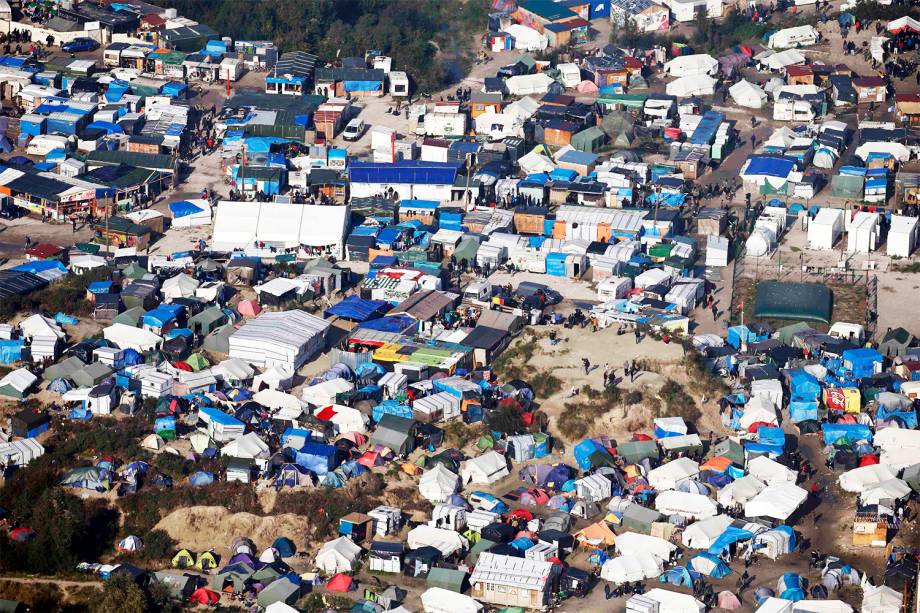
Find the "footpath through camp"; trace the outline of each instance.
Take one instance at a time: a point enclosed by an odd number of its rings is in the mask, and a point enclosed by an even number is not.
[[[437,52],[457,80],[441,92],[418,91],[400,49],[343,49],[334,58],[237,36],[145,2],[0,2],[0,591],[0,610],[126,612],[200,610],[471,613],[527,611],[697,613],[715,609],[769,613],[903,613],[917,608],[920,492],[920,324],[915,316],[920,175],[919,22],[913,6],[780,0],[776,3],[468,0],[460,15],[483,8],[477,49]]]

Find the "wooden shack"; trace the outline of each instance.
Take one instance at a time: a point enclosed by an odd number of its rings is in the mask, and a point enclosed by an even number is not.
[[[544,234],[544,223],[549,211],[547,207],[517,207],[514,212],[514,221],[515,231],[520,234],[526,234],[539,236]]]

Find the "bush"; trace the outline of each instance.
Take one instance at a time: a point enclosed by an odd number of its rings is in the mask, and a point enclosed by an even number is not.
[[[671,379],[667,379],[660,390],[659,395],[663,403],[664,414],[657,415],[657,417],[672,416],[678,416],[683,418],[687,423],[692,424],[698,421],[703,416],[693,399],[680,384]]]
[[[102,595],[90,608],[91,613],[110,613],[115,610],[124,613],[146,613],[148,609],[147,597],[143,590],[137,585],[128,574],[116,574],[104,583]]]
[[[118,508],[123,512],[123,531],[128,534],[144,535],[151,532],[160,519],[175,509],[196,506],[222,506],[232,513],[246,512],[261,516],[264,512],[255,491],[250,485],[237,482],[216,482],[206,487],[196,488],[184,485],[170,489],[147,488],[118,500]]]
[[[489,429],[501,433],[511,435],[516,434],[522,431],[524,426],[521,416],[514,408],[500,408],[493,411],[487,418],[487,424]]]
[[[380,498],[384,491],[385,481],[379,473],[366,473],[357,479],[351,481],[343,488],[337,489],[322,487],[306,490],[284,490],[276,497],[275,508],[310,517],[313,523],[313,533],[310,537],[315,540],[324,540],[337,535],[338,521],[350,512],[366,513],[381,503]]]

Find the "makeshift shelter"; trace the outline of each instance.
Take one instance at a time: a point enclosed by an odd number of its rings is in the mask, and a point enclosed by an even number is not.
[[[766,517],[784,521],[791,515],[804,503],[808,496],[808,492],[792,483],[779,483],[779,484],[767,486],[752,498],[744,504],[745,515],[749,517]]]
[[[324,544],[316,555],[315,564],[321,571],[328,574],[352,572],[362,552],[360,547],[347,537],[343,536]]]
[[[762,88],[747,81],[742,79],[729,88],[729,94],[737,105],[745,108],[760,109],[767,103],[768,97]]]
[[[452,472],[442,464],[438,463],[432,469],[423,474],[419,482],[419,493],[426,499],[435,504],[447,501],[458,491],[460,479],[458,475]]]
[[[481,456],[465,461],[461,470],[461,475],[464,485],[469,484],[490,484],[501,479],[510,474],[505,457],[494,451],[489,451]]]
[[[658,577],[663,571],[664,565],[662,559],[648,552],[640,551],[627,555],[621,555],[604,562],[601,569],[600,577],[605,580],[620,584],[628,582],[641,581]]]

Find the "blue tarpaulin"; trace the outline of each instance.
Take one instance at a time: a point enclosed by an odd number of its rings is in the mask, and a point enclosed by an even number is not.
[[[315,443],[306,443],[303,448],[296,453],[295,462],[307,469],[320,476],[324,475],[331,471],[335,468],[335,461],[336,455],[335,446]]]
[[[759,426],[757,430],[758,440],[759,443],[784,448],[785,442],[785,434],[781,427],[765,426]]]
[[[786,178],[794,170],[796,165],[795,161],[784,158],[765,156],[751,156],[745,172],[746,175],[755,175],[768,176],[780,178]]]
[[[592,467],[591,457],[594,453],[599,451],[605,454],[609,457],[609,453],[605,447],[590,439],[586,439],[574,447],[574,456],[580,468],[586,470]]]
[[[363,299],[355,295],[351,295],[335,305],[325,310],[325,317],[339,317],[350,321],[361,322],[382,317],[391,307],[387,301]]]
[[[174,219],[196,214],[200,213],[204,210],[202,208],[188,201],[177,201],[169,204],[168,207]]]
[[[361,325],[361,329],[373,330],[387,332],[393,332],[405,334],[417,330],[418,325],[418,321],[409,316],[403,315],[391,315],[374,320],[368,321]]]
[[[852,443],[862,440],[873,441],[871,427],[860,424],[835,424],[823,423],[822,428],[824,438],[824,442],[827,446],[833,444],[842,439]]]
[[[348,171],[352,183],[416,184],[443,185],[454,185],[461,164],[457,162],[432,162],[413,160],[403,160],[393,163],[382,163],[355,161],[350,164]]]
[[[727,551],[731,545],[739,541],[747,540],[753,537],[753,532],[739,528],[730,525],[716,540],[708,549],[708,553],[716,556],[720,556]]]
[[[24,340],[0,340],[0,364],[10,364],[19,360],[23,357],[21,355],[24,344]]]
[[[884,363],[884,358],[877,350],[869,348],[862,348],[846,350],[842,353],[841,357],[846,368],[851,371],[854,377],[861,378],[876,374],[876,364],[880,365]]]
[[[379,422],[383,416],[388,414],[409,419],[413,419],[413,412],[410,406],[401,404],[394,400],[387,400],[372,408],[372,418],[374,422]]]

